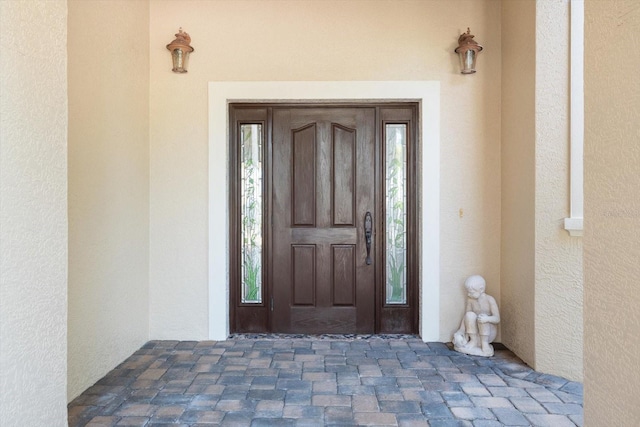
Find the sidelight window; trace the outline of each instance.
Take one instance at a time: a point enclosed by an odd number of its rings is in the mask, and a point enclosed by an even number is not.
[[[263,209],[262,184],[263,170],[262,153],[263,139],[262,124],[241,124],[240,129],[241,155],[241,269],[242,284],[241,303],[262,303],[262,215]]]
[[[407,124],[386,124],[385,129],[385,179],[386,201],[386,222],[385,226],[386,234],[386,277],[385,298],[386,304],[407,304],[407,240],[406,236],[407,216]]]

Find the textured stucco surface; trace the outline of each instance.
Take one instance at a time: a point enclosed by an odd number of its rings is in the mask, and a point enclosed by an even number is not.
[[[501,244],[501,318],[502,342],[532,367],[535,363],[535,205],[535,57],[532,53],[536,35],[535,19],[536,13],[536,2],[526,1],[506,1],[502,3],[502,142],[501,150],[502,161],[501,201],[502,205]],[[527,42],[529,49],[522,49],[523,40]]]
[[[66,62],[67,6],[65,1],[37,2],[0,1],[0,145],[0,423],[3,427],[42,426],[66,426],[67,337],[66,324],[67,296],[67,83]],[[46,33],[33,30],[46,27]]]
[[[132,353],[148,339],[148,299],[149,137],[149,52],[148,35],[149,1],[73,1],[68,2],[69,12],[69,308],[68,398],[72,399]]]
[[[585,58],[585,217],[584,245],[585,249],[584,269],[585,273],[585,426],[614,426],[630,427],[640,425],[640,407],[637,402],[640,391],[640,295],[638,281],[640,274],[640,149],[640,87],[634,78],[640,68],[640,55],[635,54],[637,47],[637,38],[630,36],[640,31],[640,3],[636,1],[585,1],[585,41],[589,52]]]
[[[579,381],[583,379],[582,358],[583,337],[582,326],[582,242],[580,238],[571,238],[563,228],[564,219],[569,215],[569,3],[563,0],[511,1],[502,3],[502,78],[502,250],[501,255],[503,343],[536,369]],[[522,49],[525,40],[532,49]]]
[[[343,1],[219,1],[215,2],[152,1],[150,17],[150,169],[150,334],[152,338],[206,339],[207,321],[208,148],[207,85],[208,81],[387,80],[439,80],[441,84],[441,240],[440,339],[448,341],[459,323],[464,305],[463,281],[471,274],[482,274],[487,280],[489,292],[500,300],[500,3],[495,1],[413,1],[397,2]],[[468,25],[485,49],[479,58],[477,75],[461,76],[454,51],[459,33],[466,30]],[[166,46],[179,25],[192,35],[194,50],[187,75],[172,74]],[[226,227],[220,223],[219,236],[226,239]]]
[[[569,3],[564,0],[547,0],[536,2],[536,73],[535,80],[536,94],[535,101],[536,139],[535,240],[535,369],[577,381],[583,381],[582,349],[583,337],[582,303],[583,299],[582,238],[570,236],[564,229],[564,218],[570,214],[569,147]]]

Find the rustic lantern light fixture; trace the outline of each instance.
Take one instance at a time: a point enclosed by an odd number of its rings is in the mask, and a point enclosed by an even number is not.
[[[460,34],[458,41],[459,44],[455,51],[459,56],[461,64],[461,74],[472,74],[476,72],[475,67],[477,54],[483,50],[483,47],[473,40],[474,35],[470,34],[470,29],[468,28],[466,33]]]
[[[189,54],[194,51],[194,47],[190,46],[191,39],[188,33],[184,32],[181,27],[175,37],[177,38],[165,47],[171,52],[172,57],[173,67],[172,71],[178,73],[187,73]]]

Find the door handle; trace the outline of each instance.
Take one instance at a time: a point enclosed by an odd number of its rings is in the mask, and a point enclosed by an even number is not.
[[[367,254],[366,259],[366,265],[372,265],[372,260],[370,255],[372,238],[372,229],[373,225],[372,216],[370,212],[366,212],[364,220],[364,228],[365,234],[366,250]]]

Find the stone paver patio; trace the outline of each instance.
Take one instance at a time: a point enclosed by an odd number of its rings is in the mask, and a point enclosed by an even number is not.
[[[507,426],[582,426],[582,385],[532,370],[508,350],[496,346],[496,355],[491,358],[468,356],[453,351],[444,343],[424,343],[415,336],[337,336],[301,337],[261,335],[238,335],[224,341],[182,342],[152,340],[69,404],[69,426],[290,426],[429,426],[433,427],[466,426],[480,427]]]

